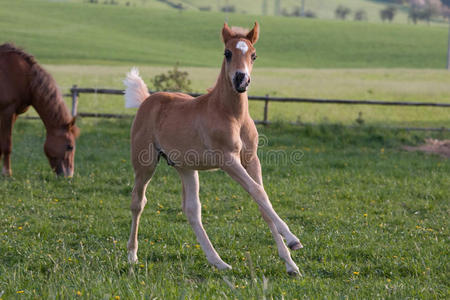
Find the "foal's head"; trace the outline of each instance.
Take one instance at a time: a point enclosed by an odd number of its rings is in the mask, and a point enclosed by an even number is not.
[[[246,33],[240,32],[243,30],[231,30],[225,22],[222,32],[222,36],[225,47],[225,69],[227,77],[233,88],[238,93],[246,92],[251,79],[250,76],[253,64],[256,58],[255,48],[252,46],[257,42],[259,34],[259,26],[257,22],[255,22],[255,26],[250,32]]]
[[[44,150],[52,169],[56,172],[57,175],[63,175],[67,177],[73,176],[74,168],[75,141],[79,134],[79,130],[75,123],[75,117],[68,123],[59,128],[48,130],[46,140],[44,146]]]

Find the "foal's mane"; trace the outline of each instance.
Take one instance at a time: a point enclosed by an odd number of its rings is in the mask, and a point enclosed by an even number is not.
[[[50,74],[40,66],[34,57],[23,50],[10,43],[6,43],[0,46],[0,55],[11,53],[16,54],[30,65],[30,85],[29,87],[33,97],[39,105],[45,108],[47,117],[52,124],[64,125],[69,124],[72,119],[71,115],[66,106],[56,82]]]

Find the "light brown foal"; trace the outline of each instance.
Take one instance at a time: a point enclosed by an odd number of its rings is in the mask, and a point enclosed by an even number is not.
[[[285,261],[288,274],[299,274],[299,269],[291,258],[289,250],[284,243],[283,237],[289,247],[294,250],[302,248],[299,238],[293,235],[286,224],[275,212],[263,187],[260,162],[257,155],[258,134],[254,123],[249,114],[247,92],[253,63],[256,58],[254,45],[258,39],[259,27],[257,23],[249,33],[230,29],[226,23],[221,31],[225,48],[225,55],[219,77],[215,86],[209,93],[196,98],[180,93],[155,93],[150,96],[146,85],[139,76],[137,69],[132,69],[124,82],[126,86],[125,98],[127,107],[139,107],[131,131],[131,156],[135,174],[135,182],[131,201],[132,220],[131,231],[128,243],[128,260],[133,263],[137,261],[139,219],[146,203],[145,191],[161,156],[177,170],[181,178],[183,187],[183,210],[197,237],[199,243],[206,255],[208,261],[219,269],[232,269],[229,265],[222,260],[211,243],[203,227],[201,219],[201,207],[199,199],[199,187],[198,170],[203,170],[219,168],[225,171],[245,189],[256,202],[275,239],[280,257]]]

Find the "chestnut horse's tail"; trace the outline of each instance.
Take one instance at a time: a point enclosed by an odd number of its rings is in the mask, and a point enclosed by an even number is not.
[[[139,75],[139,70],[135,67],[133,67],[126,77],[123,82],[126,87],[124,98],[125,96],[125,108],[136,108],[140,106],[142,102],[150,96],[147,86]]]

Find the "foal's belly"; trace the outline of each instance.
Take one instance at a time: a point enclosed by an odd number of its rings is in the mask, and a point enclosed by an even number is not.
[[[161,157],[164,157],[167,161],[168,164],[180,168],[185,168],[197,170],[206,170],[217,169],[221,167],[226,161],[226,156],[224,152],[220,150],[213,150],[197,149],[193,148],[189,149],[169,148],[162,146],[160,150],[161,150]]]

